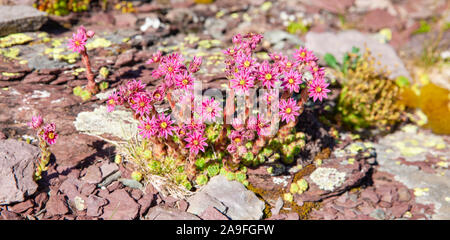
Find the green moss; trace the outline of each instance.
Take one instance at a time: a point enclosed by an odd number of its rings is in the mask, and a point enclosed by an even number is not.
[[[33,38],[25,34],[21,33],[16,33],[3,37],[0,38],[0,48],[5,48],[10,47],[16,45],[20,45],[25,44],[29,42],[33,41]]]

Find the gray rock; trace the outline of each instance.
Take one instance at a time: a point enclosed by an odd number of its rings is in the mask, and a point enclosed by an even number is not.
[[[303,43],[300,38],[295,35],[289,33],[281,30],[274,30],[272,31],[268,31],[264,33],[264,39],[273,45],[273,49],[276,50],[283,50],[284,46],[284,42],[289,42],[295,45],[302,45]]]
[[[118,180],[120,181],[118,182],[120,182],[125,186],[135,189],[141,189],[142,191],[143,187],[143,184],[135,180],[131,179],[122,178]]]
[[[45,13],[41,12],[34,8],[30,6],[24,5],[16,5],[14,6],[0,6],[0,36],[4,36],[9,34],[22,32],[33,31],[37,30],[47,21],[47,17]]]
[[[206,186],[193,196],[188,199],[190,205],[187,211],[196,214],[200,214],[210,206],[214,207],[225,214],[233,220],[258,220],[262,218],[265,206],[264,202],[258,199],[254,193],[248,190],[240,183],[236,181],[229,181],[223,176],[219,175],[211,179]],[[226,207],[226,211],[224,211],[224,207]]]
[[[333,54],[338,62],[341,62],[345,53],[351,51],[353,46],[360,48],[360,52],[365,51],[365,44],[371,51],[373,56],[383,64],[380,67],[386,66],[391,72],[390,77],[395,78],[402,75],[411,78],[403,63],[391,46],[387,44],[381,43],[375,38],[359,32],[355,30],[350,30],[337,33],[327,32],[322,33],[310,32],[307,33],[305,47],[311,50],[321,59],[327,52]]]
[[[207,18],[205,22],[205,28],[206,30],[210,35],[216,39],[223,39],[224,35],[224,32],[227,28],[227,23],[224,19]]]
[[[376,209],[372,211],[370,215],[372,217],[379,220],[384,220],[386,216],[385,217],[385,212],[382,210],[380,209]]]
[[[102,175],[102,180],[103,180],[107,177],[116,172],[119,170],[118,166],[114,163],[110,162],[106,162],[100,166],[100,168]]]
[[[146,220],[200,220],[200,218],[190,213],[182,211],[177,209],[158,206],[156,206],[151,208],[144,218]]]
[[[117,172],[112,174],[112,175],[109,176],[105,179],[99,184],[98,183],[98,187],[107,187],[109,185],[113,182],[117,180],[121,177],[121,173],[122,172],[118,171]]]
[[[24,201],[26,197],[30,196],[36,192],[38,185],[33,181],[34,167],[34,163],[38,158],[40,153],[38,148],[26,143],[11,139],[0,140],[0,204],[1,205]]]
[[[79,113],[74,123],[76,129],[79,131],[94,135],[100,135],[107,134],[115,136],[120,138],[124,140],[130,140],[134,136],[136,136],[137,132],[138,121],[134,119],[131,112],[119,109],[119,108],[112,112],[107,112],[106,106],[101,106],[97,108],[92,112],[83,112]]]

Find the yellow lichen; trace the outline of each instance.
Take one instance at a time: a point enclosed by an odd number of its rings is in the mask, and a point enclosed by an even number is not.
[[[4,48],[16,45],[21,45],[29,42],[33,40],[33,38],[25,34],[21,33],[14,33],[16,34],[11,34],[7,36],[0,38],[0,48]]]

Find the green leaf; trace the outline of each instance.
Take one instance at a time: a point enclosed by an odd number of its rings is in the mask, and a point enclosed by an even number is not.
[[[324,59],[327,64],[328,65],[333,68],[338,69],[339,69],[339,68],[336,58],[334,57],[335,56],[329,53],[327,53],[324,55]]]
[[[398,86],[401,87],[406,87],[410,85],[409,79],[407,77],[403,76],[398,76],[395,81]]]
[[[431,27],[425,20],[421,20],[420,23],[420,27],[412,33],[415,34],[419,34],[426,33],[430,32],[431,28]]]

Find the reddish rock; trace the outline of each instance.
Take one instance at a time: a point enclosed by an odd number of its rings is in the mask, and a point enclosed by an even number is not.
[[[49,200],[46,205],[46,215],[52,216],[53,215],[61,215],[65,214],[69,212],[69,210],[66,204],[66,202],[63,195],[53,195],[51,196],[50,196]]]
[[[408,203],[404,202],[400,203],[401,202],[395,202],[390,210],[392,214],[395,218],[401,218],[405,212],[409,210],[410,209],[410,205]]]
[[[361,26],[366,29],[368,30],[377,31],[383,28],[394,28],[398,26],[400,24],[398,19],[390,14],[385,10],[380,9],[376,9],[371,11],[366,14],[361,22]]]
[[[113,192],[107,197],[109,204],[104,208],[104,212],[100,217],[106,220],[130,220],[135,219],[138,215],[140,206],[136,203],[134,199],[130,197],[128,193],[124,189],[120,189]]]
[[[143,216],[148,210],[148,209],[156,203],[156,198],[155,194],[151,193],[147,193],[146,195],[145,193],[141,199],[139,199],[138,203],[139,203],[141,207],[140,208],[140,216]]]
[[[130,13],[126,13],[124,14],[116,14],[114,15],[115,21],[115,25],[118,27],[135,27],[137,20],[136,16],[134,14]]]
[[[200,220],[200,218],[190,213],[178,210],[178,209],[171,208],[158,206],[154,206],[156,207],[152,207],[146,215],[145,218],[147,220]]]
[[[87,168],[87,171],[85,175],[82,179],[88,183],[93,184],[97,184],[101,182],[102,180],[102,175],[99,167],[95,166],[96,165],[92,165]]]
[[[90,216],[95,217],[99,216],[103,213],[102,208],[104,206],[109,203],[108,202],[108,201],[100,197],[94,196],[96,195],[92,195],[88,197],[86,201],[87,209],[87,216]]]
[[[353,5],[353,4],[355,0],[341,0],[337,1],[331,0],[303,0],[301,1],[315,8],[328,11],[332,13],[339,14],[344,14],[346,11],[346,9]]]
[[[182,211],[187,211],[188,207],[189,207],[189,203],[188,202],[184,200],[179,200],[177,206],[178,204],[178,209],[180,209]]]
[[[119,170],[118,166],[114,163],[108,161],[108,162],[103,163],[100,167],[100,169],[102,174],[102,178],[104,179],[110,175],[118,171]]]
[[[392,204],[390,202],[382,201],[378,203],[378,205],[383,208],[388,208],[392,207]]]
[[[14,204],[14,205],[9,207],[10,210],[17,213],[22,213],[33,207],[34,205],[33,201],[30,199],[29,199],[25,201],[20,203]]]
[[[95,191],[96,187],[96,185],[87,183],[84,183],[81,188],[81,194],[85,195],[86,196],[90,195],[91,194]]]
[[[2,211],[0,211],[0,220],[23,220],[23,217],[22,217],[18,214],[10,211],[4,210]]]
[[[379,202],[379,198],[377,194],[371,189],[366,189],[362,191],[360,197],[361,195],[361,198],[369,200],[374,204],[375,204]]]
[[[36,72],[32,72],[34,73],[29,74],[24,78],[22,82],[25,83],[48,83],[54,80],[57,77],[54,75],[40,75]]]
[[[116,67],[120,67],[128,64],[132,62],[133,60],[133,56],[134,52],[133,50],[129,50],[119,55],[116,62],[114,66]]]
[[[82,134],[71,134],[69,135],[60,135],[57,142],[51,146],[51,150],[52,152],[58,160],[58,165],[70,167],[74,167],[90,157],[91,157],[99,153],[96,149],[92,147],[94,142],[98,141],[98,139],[94,137],[89,136]],[[62,125],[57,124],[56,123],[57,127]],[[73,124],[72,122],[69,124]]]
[[[114,181],[114,182],[110,184],[107,186],[107,190],[110,192],[112,192],[123,187],[123,184],[122,183],[118,181]]]
[[[38,210],[41,210],[44,206],[48,200],[49,198],[48,194],[46,193],[48,192],[42,192],[38,194],[34,199],[36,205]]]
[[[398,196],[398,200],[400,201],[407,202],[411,200],[411,195],[408,189],[404,187],[400,187],[402,188],[399,188],[397,192]]]
[[[289,213],[285,213],[274,215],[269,218],[266,219],[268,220],[299,220],[299,215],[297,213],[293,212]]]
[[[229,220],[227,217],[214,207],[211,206],[207,208],[198,216],[202,219],[205,220]]]
[[[130,194],[136,201],[142,198],[143,194],[141,190],[136,189],[132,189],[130,193]]]

